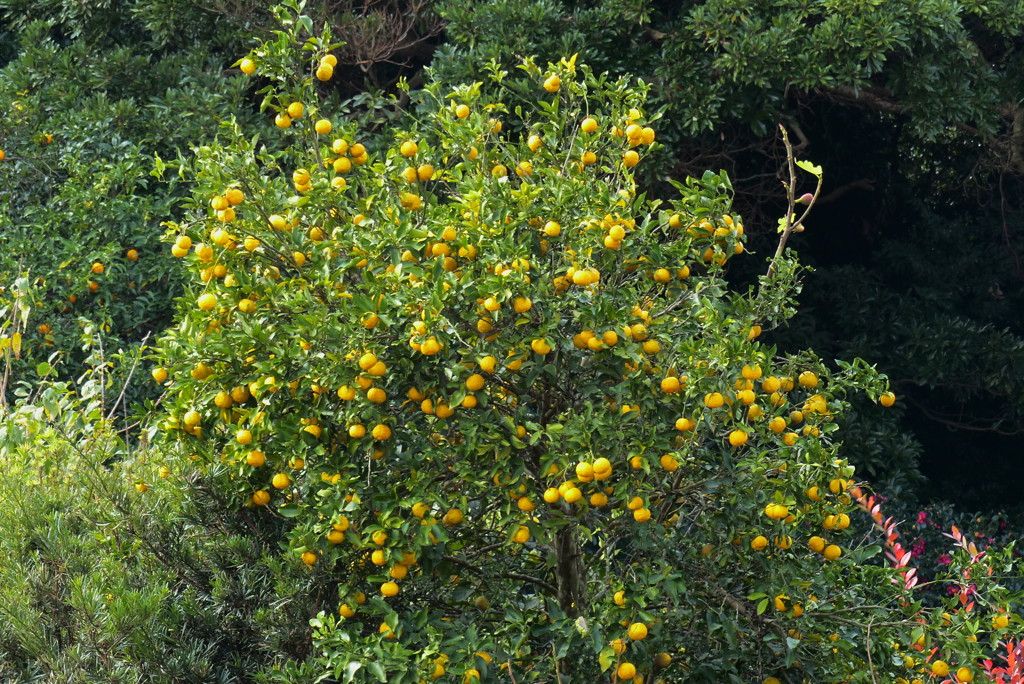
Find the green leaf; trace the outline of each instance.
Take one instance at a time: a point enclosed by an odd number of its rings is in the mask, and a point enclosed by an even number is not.
[[[769,598],[764,598],[766,599],[761,600],[758,605],[756,610],[756,614],[759,615],[763,614],[767,608],[769,603]]]
[[[278,511],[282,516],[290,518],[298,516],[300,512],[300,507],[296,504],[287,504],[278,508]]]
[[[810,173],[818,178],[821,178],[823,173],[822,167],[805,160],[799,160],[795,162],[797,166],[807,172]]]
[[[610,645],[601,650],[599,654],[599,662],[602,672],[607,671],[615,661],[616,657],[614,650]]]

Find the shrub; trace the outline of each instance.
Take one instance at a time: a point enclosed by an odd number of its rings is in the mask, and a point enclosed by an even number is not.
[[[662,204],[637,193],[632,170],[656,149],[655,116],[644,112],[644,84],[595,74],[571,57],[543,67],[527,59],[517,76],[492,68],[490,87],[430,85],[390,146],[369,148],[315,96],[314,78],[330,77],[330,35],[310,35],[311,22],[294,6],[277,8],[283,29],[243,66],[269,82],[262,108],[277,120],[285,145],[262,143],[239,124],[197,150],[187,169],[197,188],[186,217],[172,227],[175,254],[186,259],[195,287],[180,301],[178,324],[165,336],[154,377],[167,388],[164,435],[232,497],[238,514],[256,509],[286,529],[291,564],[308,568],[311,584],[337,590],[337,608],[312,619],[314,654],[265,675],[276,682],[318,676],[355,681],[417,682],[425,678],[610,681],[662,676],[712,682],[783,679],[833,682],[916,676],[922,660],[902,652],[948,639],[963,649],[963,668],[977,656],[901,583],[898,570],[876,564],[882,547],[852,533],[854,469],[838,455],[837,420],[859,393],[891,404],[884,379],[861,361],[828,365],[809,352],[780,357],[757,337],[792,314],[799,266],[784,242],[802,227],[795,200],[796,166],[820,178],[815,165],[791,160],[782,240],[755,288],[732,292],[723,278],[731,260],[744,257],[744,226],[731,211],[729,178],[712,173],[676,184],[680,197]],[[483,94],[530,88],[534,103],[513,109]],[[1013,599],[992,577],[984,588],[1005,608]]]

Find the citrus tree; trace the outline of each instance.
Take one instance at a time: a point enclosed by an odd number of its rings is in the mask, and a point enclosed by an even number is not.
[[[263,78],[263,108],[286,141],[270,149],[232,122],[182,166],[197,188],[186,220],[172,225],[172,254],[186,260],[195,278],[151,375],[167,390],[163,432],[205,477],[263,518],[289,521],[285,549],[320,582],[337,588],[337,605],[311,618],[315,655],[266,675],[278,681],[514,681],[890,681],[927,671],[969,682],[982,649],[1013,629],[1010,617],[980,642],[962,633],[954,656],[942,609],[924,609],[901,572],[880,562],[882,545],[855,531],[854,471],[840,455],[836,421],[855,392],[892,404],[884,379],[863,363],[827,363],[809,353],[780,357],[757,338],[793,313],[799,265],[786,245],[815,196],[795,197],[797,167],[820,180],[821,168],[790,160],[781,242],[755,287],[736,292],[725,279],[731,259],[746,258],[743,222],[731,211],[729,179],[713,172],[675,184],[679,196],[663,203],[637,192],[633,171],[656,146],[656,113],[645,111],[645,84],[597,75],[571,58],[543,67],[527,59],[516,75],[492,69],[493,91],[533,90],[533,106],[511,111],[475,84],[451,88],[436,83],[413,95],[416,107],[389,139],[370,141],[318,100],[316,85],[333,77],[332,46],[293,5],[277,8],[283,26],[275,39],[238,63],[242,72]],[[999,585],[1000,573],[977,573],[975,589]]]

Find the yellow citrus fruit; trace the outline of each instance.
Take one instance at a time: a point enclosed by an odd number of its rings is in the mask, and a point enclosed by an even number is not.
[[[762,535],[758,535],[752,540],[750,545],[753,550],[758,551],[764,550],[767,546],[768,542],[767,538]]]
[[[399,588],[396,582],[389,581],[382,584],[380,589],[383,596],[388,597],[393,597],[399,593]]]
[[[253,450],[248,453],[246,460],[247,464],[253,467],[259,467],[265,464],[265,454],[259,450]]]
[[[635,666],[628,662],[623,662],[617,667],[616,673],[621,682],[631,680],[636,676],[637,671]]]
[[[949,665],[945,661],[937,660],[931,664],[931,669],[933,674],[939,677],[944,677],[948,674],[949,670]]]
[[[823,554],[826,559],[831,561],[837,559],[841,556],[842,552],[840,548],[836,545],[829,545],[824,549]]]
[[[252,59],[248,58],[244,58],[239,64],[239,68],[244,74],[249,75],[253,74],[256,69],[256,64]]]
[[[252,500],[253,504],[259,506],[263,506],[270,502],[270,494],[264,490],[259,490],[254,492],[252,496]]]
[[[885,392],[880,396],[879,401],[883,406],[887,407],[891,407],[895,402],[896,396],[891,392]]]
[[[632,640],[637,641],[646,638],[648,634],[648,630],[645,624],[641,623],[632,623],[627,630],[627,636]]]
[[[321,135],[327,135],[332,131],[333,127],[332,123],[326,119],[319,119],[315,124],[314,128],[317,133]]]
[[[206,293],[197,298],[197,305],[199,309],[206,311],[212,310],[217,305],[217,297],[211,293]]]
[[[291,484],[291,478],[285,473],[278,473],[274,475],[272,480],[272,484],[275,488],[279,489],[283,489],[287,487]]]
[[[731,445],[735,447],[743,446],[748,440],[748,433],[742,430],[737,429],[730,432],[728,436],[728,440]]]
[[[410,157],[415,156],[418,151],[418,146],[416,142],[408,140],[401,144],[400,149],[401,156]]]

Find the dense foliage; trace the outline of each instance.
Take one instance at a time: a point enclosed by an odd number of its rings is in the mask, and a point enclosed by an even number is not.
[[[994,511],[1015,500],[1013,436],[1022,430],[1021,390],[1021,7],[1016,3],[735,3],[353,0],[326,3],[168,0],[78,4],[0,0],[0,464],[0,679],[16,681],[628,681],[1021,681],[1019,518]]]

